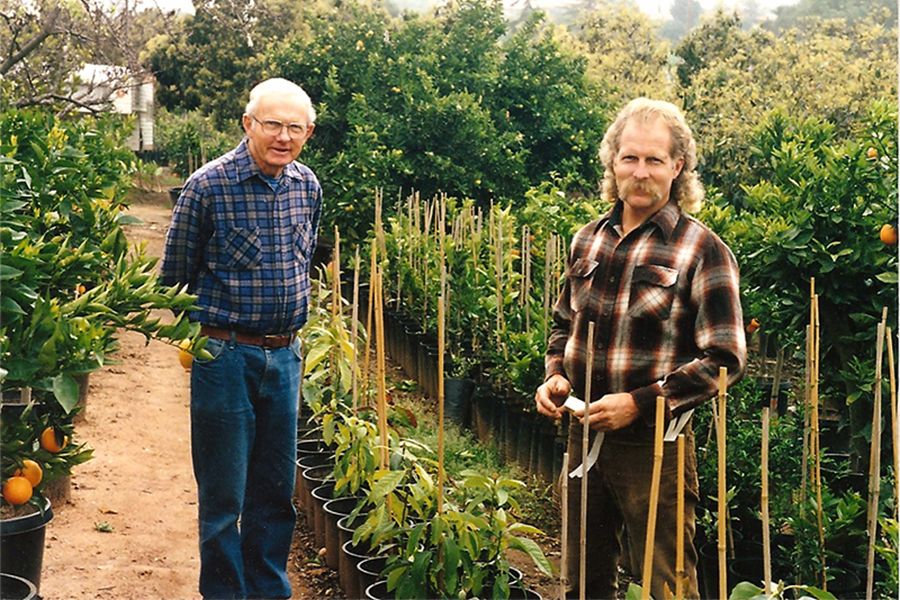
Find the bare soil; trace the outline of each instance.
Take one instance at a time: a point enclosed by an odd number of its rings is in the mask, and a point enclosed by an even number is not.
[[[40,594],[46,600],[71,599],[199,599],[197,585],[199,573],[196,488],[191,469],[189,421],[189,376],[178,363],[177,348],[155,341],[147,344],[141,336],[124,332],[120,337],[121,349],[115,356],[115,362],[92,374],[83,421],[76,426],[77,442],[84,442],[94,449],[94,458],[74,470],[67,498],[54,504],[55,519],[48,525]],[[344,598],[335,573],[321,564],[317,548],[301,513],[289,567],[295,598]],[[128,211],[144,223],[126,228],[131,243],[146,242],[148,254],[160,257],[171,212],[167,194],[143,194]],[[539,589],[547,599],[555,596],[547,578],[540,578],[523,555],[512,559],[525,572],[530,586]],[[559,554],[548,546],[547,553],[555,559]]]

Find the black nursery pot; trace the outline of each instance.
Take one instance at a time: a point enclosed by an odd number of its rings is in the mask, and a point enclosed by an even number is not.
[[[53,513],[49,501],[45,500],[43,511],[17,517],[0,520],[0,555],[3,561],[2,568],[4,573],[20,577],[32,583],[39,593],[44,551],[46,525],[53,519]]]
[[[363,498],[356,496],[345,496],[347,497],[333,498],[325,502],[322,507],[325,517],[325,530],[326,564],[333,569],[338,569],[340,548],[338,522],[342,518],[348,516]]]
[[[450,378],[446,378],[444,381],[445,420],[453,423],[463,429],[468,428],[472,396],[475,389],[475,383],[472,379]]]
[[[24,578],[14,575],[6,573],[0,573],[0,598],[7,600],[31,600],[37,598],[37,590],[32,582]]]
[[[387,565],[387,556],[375,555],[361,560],[356,564],[356,568],[358,579],[359,589],[364,591],[370,586],[378,581],[381,577],[382,572]]]

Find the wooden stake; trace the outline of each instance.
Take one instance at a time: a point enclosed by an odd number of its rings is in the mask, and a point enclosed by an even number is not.
[[[586,600],[586,552],[588,493],[588,469],[586,463],[588,455],[590,403],[591,393],[592,372],[594,356],[594,336],[595,324],[592,320],[588,325],[586,368],[584,390],[584,410],[582,434],[582,450],[581,455],[582,471],[580,517],[579,560],[579,600]]]
[[[819,394],[818,390],[820,355],[820,326],[818,294],[813,297],[814,317],[813,358],[812,402],[811,421],[812,446],[814,459],[814,482],[816,494],[817,514],[817,522],[819,537],[820,565],[820,585],[822,589],[827,591],[827,573],[825,551],[825,543],[822,500],[821,453],[819,433]]]
[[[685,461],[686,445],[684,433],[677,436],[677,473],[676,482],[677,488],[676,541],[675,596],[675,600],[684,600],[684,587],[686,576],[684,565],[684,516],[685,494]]]
[[[352,405],[354,413],[358,407],[359,368],[358,343],[359,296],[360,257],[358,245],[355,250],[354,265],[353,288],[353,292],[351,314],[351,344],[353,349],[352,364],[352,375],[351,379],[352,391]]]
[[[799,509],[801,517],[805,514],[805,510],[809,464],[810,442],[810,421],[811,399],[811,367],[812,329],[811,325],[806,325],[806,334],[805,386],[803,400],[804,403],[803,408],[804,419],[803,430],[803,443],[801,464],[802,468],[801,472],[800,505]]]
[[[339,229],[336,225],[334,228],[334,243],[332,265],[332,316],[336,317],[342,313],[341,308],[340,275],[341,275],[340,266],[340,238]]]
[[[726,528],[727,501],[726,496],[726,403],[727,377],[727,368],[720,366],[718,385],[718,414],[719,424],[717,429],[718,447],[718,537],[719,573],[719,598],[727,598]]]
[[[880,487],[880,476],[882,392],[882,368],[884,343],[888,308],[883,307],[882,319],[877,328],[876,352],[874,397],[871,436],[869,472],[868,547],[866,599],[871,600],[873,596],[875,545],[878,526],[878,507]]]
[[[660,484],[663,456],[663,449],[665,406],[665,400],[663,396],[658,396],[656,400],[655,428],[654,432],[655,440],[653,458],[653,467],[651,481],[646,535],[645,542],[642,581],[642,600],[649,600],[652,579],[654,546]]]
[[[383,306],[382,274],[379,267],[376,271],[375,279],[376,291],[376,314],[375,318],[376,326],[376,368],[377,402],[378,420],[381,446],[380,461],[380,469],[386,469],[389,464],[386,398],[385,356],[384,337]]]
[[[771,565],[769,502],[769,488],[768,484],[769,462],[769,445],[770,407],[764,407],[762,411],[762,438],[761,461],[761,510],[763,557],[764,589],[767,596],[771,593],[772,576]]]
[[[563,454],[561,474],[561,545],[560,568],[560,598],[565,599],[567,594],[568,582],[567,569],[568,571],[568,555],[567,551],[568,539],[568,500],[569,456],[567,451]]]
[[[897,422],[898,418],[897,395],[892,332],[888,325],[886,331],[890,389],[890,409],[892,428],[892,443],[894,471],[895,495],[894,507],[900,506],[900,448],[898,448],[898,426]]]
[[[437,359],[438,383],[437,395],[438,405],[438,472],[437,495],[437,514],[443,514],[444,453],[444,403],[445,399],[444,390],[444,378],[445,328],[444,323],[445,313],[443,289],[446,281],[446,271],[442,265],[441,274],[441,294],[438,299],[437,310],[438,314],[437,318],[438,338],[438,355]]]
[[[369,276],[370,281],[367,311],[367,334],[365,346],[364,363],[363,373],[365,386],[363,396],[364,406],[369,406],[370,372],[370,348],[374,335],[373,322],[375,309],[376,285],[377,257],[377,243],[373,237],[370,258],[371,258]]]

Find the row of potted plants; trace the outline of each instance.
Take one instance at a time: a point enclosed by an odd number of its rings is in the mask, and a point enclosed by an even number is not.
[[[355,351],[361,342],[335,347],[335,341],[348,338],[350,330],[342,310],[336,316],[330,307],[331,287],[320,281],[318,298],[303,334],[307,356],[305,379],[305,402],[312,410],[312,416],[300,422],[302,454],[297,460],[300,473],[298,499],[326,552],[326,562],[340,572],[342,584],[351,597],[404,598],[499,598],[536,596],[521,587],[520,574],[510,567],[506,554],[511,547],[526,552],[542,572],[551,573],[550,563],[531,536],[540,531],[518,520],[515,496],[523,482],[472,470],[449,473],[446,482],[440,482],[437,472],[438,457],[430,447],[406,435],[409,425],[419,417],[399,405],[389,408],[388,452],[385,460],[381,458],[383,443],[376,421],[376,411],[366,405],[367,393],[359,393],[360,405],[353,408],[352,371],[360,368]],[[354,567],[368,557],[383,560],[377,580],[362,588]]]

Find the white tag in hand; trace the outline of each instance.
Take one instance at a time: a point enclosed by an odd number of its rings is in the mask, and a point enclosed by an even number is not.
[[[572,412],[584,410],[585,406],[584,401],[578,398],[570,395],[562,406],[563,408]]]

